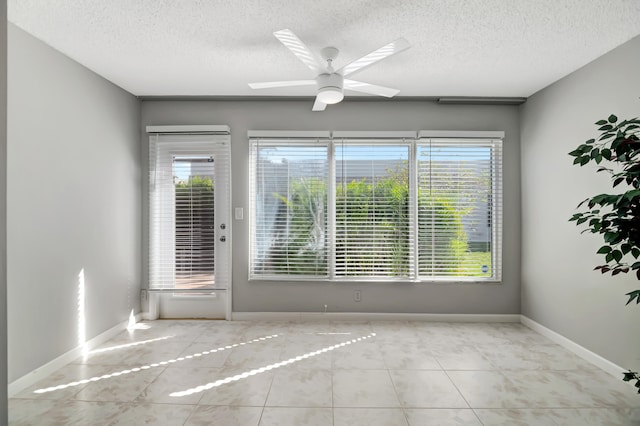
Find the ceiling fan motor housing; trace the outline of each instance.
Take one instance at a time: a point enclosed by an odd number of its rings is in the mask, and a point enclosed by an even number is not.
[[[343,76],[337,73],[324,73],[317,76],[316,80],[318,87],[318,95],[325,104],[332,104],[340,102],[343,98]]]

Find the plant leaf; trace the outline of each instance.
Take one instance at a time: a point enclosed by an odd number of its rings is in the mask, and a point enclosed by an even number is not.
[[[601,136],[600,136],[598,140],[602,141],[603,140],[608,139],[614,136],[614,134],[612,133],[606,133]],[[612,146],[613,148],[613,144],[612,142]]]
[[[613,123],[617,122],[618,118],[614,115],[612,114],[608,117],[608,121],[611,123]]]
[[[613,257],[613,258],[616,262],[620,262],[623,256],[622,252],[618,250],[614,250],[610,253]]]
[[[604,238],[605,242],[610,243],[614,242],[618,237],[618,233],[614,232],[607,232],[604,234]]]
[[[625,295],[629,296],[629,300],[627,301],[626,305],[630,304],[635,298],[637,300],[636,303],[636,304],[640,304],[640,290],[635,290],[633,291],[628,293]]]
[[[634,189],[636,190],[632,190],[625,193],[625,197],[629,200],[633,199],[635,197],[640,196],[640,190],[638,189]]]

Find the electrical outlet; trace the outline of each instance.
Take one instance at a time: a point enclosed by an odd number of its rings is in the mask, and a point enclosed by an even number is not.
[[[361,290],[355,290],[354,293],[354,301],[356,302],[360,302],[361,300]]]

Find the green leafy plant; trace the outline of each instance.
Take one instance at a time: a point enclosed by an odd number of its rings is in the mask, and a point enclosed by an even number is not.
[[[609,174],[613,188],[622,188],[616,194],[599,194],[584,200],[578,206],[582,211],[573,215],[570,220],[579,225],[587,225],[583,231],[601,235],[605,243],[596,251],[605,257],[605,263],[594,268],[603,274],[610,273],[614,276],[635,270],[636,277],[640,280],[640,197],[640,120],[636,118],[619,121],[617,116],[611,115],[606,119],[600,120],[595,123],[600,133],[597,139],[589,139],[568,154],[574,158],[573,164],[581,166],[594,162],[600,167],[596,171]],[[640,378],[637,372],[629,372],[624,374],[625,381],[635,380],[640,394]],[[640,305],[640,289],[627,293],[627,305],[635,300]]]
[[[638,390],[638,393],[640,393],[640,375],[636,372],[629,371],[624,373],[623,381],[628,382],[634,380],[636,380],[635,386]]]

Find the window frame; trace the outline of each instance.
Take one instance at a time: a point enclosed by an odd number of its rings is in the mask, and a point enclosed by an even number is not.
[[[491,203],[488,209],[491,213],[491,223],[498,222],[498,226],[491,226],[491,266],[492,275],[488,277],[472,276],[421,276],[419,272],[419,261],[417,253],[415,262],[416,267],[415,282],[482,282],[491,283],[502,282],[502,268],[503,242],[502,238],[503,218],[503,183],[502,179],[503,151],[502,147],[504,135],[502,132],[487,132],[487,137],[474,137],[476,132],[463,132],[461,137],[446,136],[447,132],[433,132],[433,137],[427,136],[432,132],[421,132],[414,145],[416,152],[419,145],[426,145],[427,141],[454,146],[455,142],[461,145],[486,146],[490,148],[490,154],[489,169],[491,173],[490,186]],[[413,164],[417,167],[417,152]],[[416,171],[414,175],[417,180],[419,172]],[[419,243],[416,237],[416,253]],[[493,216],[497,212],[497,219]],[[416,217],[416,224],[419,222]],[[416,182],[416,192],[418,187]]]
[[[330,165],[335,170],[329,182],[334,184],[329,186],[328,191],[332,199],[331,211],[330,217],[334,220],[329,232],[332,237],[328,242],[332,252],[329,265],[331,281],[352,281],[375,282],[385,281],[394,282],[401,282],[412,281],[414,276],[413,265],[412,259],[415,254],[412,248],[411,239],[414,239],[414,221],[409,217],[408,229],[409,237],[408,245],[410,250],[409,255],[409,274],[395,277],[391,276],[365,275],[356,276],[340,275],[337,271],[336,252],[337,214],[336,210],[337,206],[336,196],[338,183],[337,172],[335,168],[338,160],[337,155],[337,149],[341,146],[392,146],[396,144],[399,146],[406,146],[407,150],[407,169],[408,177],[412,176],[412,161],[414,141],[415,138],[395,137],[391,134],[384,137],[373,138],[364,136],[359,138],[357,134],[352,136],[338,137],[334,136],[331,141],[330,150],[332,156]],[[408,183],[409,208],[408,215],[411,216],[413,209],[412,201],[414,198],[412,194],[414,189],[409,181]]]
[[[503,154],[502,150],[504,131],[440,131],[368,132],[339,131],[331,132],[260,131],[249,131],[250,197],[250,234],[248,268],[248,280],[254,281],[347,282],[364,282],[449,283],[502,283],[502,257],[503,197],[502,174]],[[486,144],[490,149],[490,205],[492,225],[489,229],[491,234],[491,276],[423,276],[419,275],[418,209],[417,193],[418,189],[417,149],[427,139],[447,140],[453,143],[481,145]],[[409,275],[400,277],[384,276],[344,276],[336,274],[336,185],[336,147],[344,142],[351,144],[375,144],[388,145],[400,142],[408,145],[409,243]],[[319,139],[328,144],[327,164],[327,205],[326,234],[328,275],[262,274],[254,272],[256,213],[256,143],[268,143],[275,144],[279,141],[302,145]]]
[[[259,234],[257,227],[257,210],[256,206],[257,198],[256,183],[258,176],[257,149],[261,146],[285,146],[326,147],[327,151],[328,170],[326,175],[327,181],[326,191],[327,211],[331,210],[331,199],[328,182],[333,178],[330,171],[331,165],[329,158],[332,158],[330,139],[323,132],[305,132],[302,137],[293,138],[286,134],[282,137],[255,138],[250,146],[250,174],[250,192],[249,196],[250,200],[249,216],[250,224],[249,262],[249,280],[259,280],[272,281],[277,280],[290,281],[294,280],[311,281],[331,281],[331,266],[328,260],[327,265],[327,273],[323,275],[285,274],[264,273],[257,275],[253,273],[253,262],[257,254],[257,248],[256,239]],[[331,256],[333,244],[330,243],[331,236],[330,231],[331,227],[330,222],[332,216],[330,215],[326,218],[325,243],[327,247],[327,258]]]

